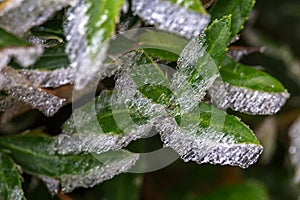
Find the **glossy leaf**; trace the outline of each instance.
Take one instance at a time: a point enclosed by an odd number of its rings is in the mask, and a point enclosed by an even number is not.
[[[231,31],[231,36],[232,38],[236,36],[237,36],[238,32],[243,28],[244,24],[248,18],[249,14],[253,7],[255,2],[255,0],[217,0],[210,13],[212,18],[212,20],[222,18],[223,16],[230,15],[232,16]]]
[[[64,155],[66,156],[52,154],[53,149],[53,138],[39,135],[17,135],[19,136],[7,137],[3,137],[0,142],[0,145],[4,148],[10,150],[10,155],[16,163],[20,165],[24,171],[40,177],[49,182],[55,182],[59,181],[63,192],[70,192],[77,187],[91,187],[113,177],[118,174],[124,172],[134,165],[138,157],[138,155],[122,150],[114,152],[109,152],[101,154],[92,154]],[[49,188],[50,191],[58,191],[58,184],[51,184],[57,186],[53,188]]]
[[[223,109],[230,108],[234,110],[243,112],[251,114],[273,114],[279,111],[289,97],[289,94],[281,84],[281,83],[271,76],[267,74],[252,67],[246,66],[238,63],[229,58],[225,58],[222,63],[222,67],[220,70],[222,80],[215,82],[214,86],[212,87],[210,92],[213,102],[219,107]]]
[[[2,151],[0,151],[0,199],[5,200],[25,200],[25,198],[22,190],[21,179],[19,172],[19,170],[17,166],[7,154]]]

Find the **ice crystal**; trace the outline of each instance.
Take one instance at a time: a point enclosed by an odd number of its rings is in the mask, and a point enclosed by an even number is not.
[[[234,86],[229,84],[225,82],[216,81],[211,88],[210,91],[212,102],[216,104],[218,108],[225,109],[230,108],[236,111],[239,111],[250,114],[271,115],[277,113],[284,104],[289,97],[290,96],[288,92],[282,92],[278,93],[270,92],[265,92],[257,91],[241,87]]]
[[[41,46],[45,48],[55,47],[64,42],[63,39],[55,36],[55,38],[53,35],[53,38],[48,38],[40,37],[31,35],[27,37],[27,39],[29,42],[38,46]]]
[[[16,99],[10,96],[0,96],[0,112],[4,111],[9,108],[13,106],[16,102],[19,102]]]
[[[4,77],[4,83],[1,89],[5,91],[9,95],[14,98],[18,100],[28,104],[37,109],[41,111],[47,116],[51,116],[55,114],[62,106],[64,100],[56,96],[50,94],[40,89],[35,87],[20,74],[11,68],[6,67],[1,70]]]
[[[178,60],[177,65],[178,70],[175,74],[171,81],[172,83],[171,87],[175,94],[181,106],[182,112],[186,113],[192,108],[196,106],[202,100],[206,93],[206,92],[211,86],[217,77],[219,76],[217,72],[217,67],[211,58],[206,56],[206,46],[203,38],[206,36],[202,35],[201,37],[195,38],[190,41],[183,50]],[[210,70],[206,69],[210,67]],[[196,69],[196,76],[195,74]]]
[[[262,152],[263,147],[258,145],[252,144],[248,144],[244,143],[238,144],[234,138],[224,134],[224,133],[214,130],[210,128],[204,128],[192,127],[189,131],[178,127],[175,121],[171,118],[166,118],[158,123],[156,127],[159,132],[160,132],[162,141],[164,142],[164,146],[173,148],[181,157],[185,161],[194,161],[199,164],[205,163],[238,166],[242,168],[246,168],[250,165],[254,164],[257,160],[259,156]]]
[[[119,157],[121,158],[110,160],[103,160],[102,162],[101,158],[98,158],[98,155],[94,154],[95,158],[100,159],[98,160],[104,164],[90,170],[86,173],[84,174],[68,175],[64,175],[60,177],[61,184],[62,188],[62,192],[68,193],[75,189],[77,187],[83,187],[85,188],[92,187],[119,174],[127,171],[135,164],[139,157],[139,156],[140,155],[127,152],[122,156]],[[122,152],[119,153],[122,154]]]
[[[8,199],[13,200],[22,200],[24,196],[22,189],[20,189],[20,188],[16,186],[16,187],[13,188],[11,193],[9,197],[8,198]]]
[[[186,9],[168,2],[160,0],[132,0],[132,9],[134,14],[140,16],[147,24],[153,25],[159,29],[167,31],[189,38],[189,39],[197,36],[203,31],[210,21],[209,15],[201,14],[196,12],[190,11]]]
[[[59,180],[49,177],[45,176],[42,176],[41,178],[42,180],[45,184],[48,189],[48,190],[52,196],[53,196],[58,193],[60,184]]]
[[[294,180],[296,184],[300,183],[300,118],[298,118],[293,124],[290,129],[289,131],[290,141],[290,146],[289,150],[290,158],[292,163],[295,167],[295,173]]]
[[[17,1],[18,4],[13,6],[11,5],[16,1],[9,2],[8,4],[7,11],[0,15],[0,26],[9,32],[10,32],[22,37],[31,27],[39,25],[43,23],[57,11],[75,2],[72,0],[67,1],[61,0],[50,0],[46,1],[42,0],[24,0],[22,1]]]
[[[33,46],[30,46],[26,47],[9,47],[2,49],[0,49],[0,58],[1,56],[0,65],[0,69],[7,66],[7,65],[10,61],[11,58],[14,57],[17,63],[24,67],[27,67],[33,64],[39,56],[43,53],[43,48],[41,47]]]
[[[74,71],[76,71],[72,68],[62,68],[51,71],[33,70],[19,70],[19,73],[23,75],[26,79],[33,83],[34,86],[45,88],[55,88],[61,86],[61,85],[72,84],[74,83],[75,75]]]
[[[105,58],[107,49],[108,47],[107,43],[103,42],[104,38],[102,29],[98,30],[92,38],[90,42],[87,41],[87,35],[86,37],[87,29],[87,25],[89,18],[87,12],[91,5],[85,1],[80,1],[77,5],[71,8],[67,13],[67,20],[65,28],[66,38],[68,42],[66,47],[66,51],[68,55],[71,62],[71,66],[76,69],[75,86],[76,89],[83,89],[86,85],[90,83],[94,80],[98,81],[100,77],[106,74],[107,68],[106,70],[107,65],[102,65]]]

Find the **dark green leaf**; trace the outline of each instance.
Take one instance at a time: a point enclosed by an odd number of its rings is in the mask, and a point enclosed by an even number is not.
[[[1,151],[0,152],[0,199],[3,200],[19,200],[23,199],[25,200],[22,189],[21,180],[17,166],[5,152]]]
[[[231,32],[231,37],[235,37],[238,33],[243,27],[245,22],[248,18],[249,14],[253,7],[255,2],[255,0],[217,0],[211,11],[212,20],[221,18],[224,16],[228,15],[232,15]]]
[[[27,47],[32,45],[28,42],[24,40],[20,39],[12,34],[8,33],[8,32],[1,28],[0,29],[0,50],[11,47]]]

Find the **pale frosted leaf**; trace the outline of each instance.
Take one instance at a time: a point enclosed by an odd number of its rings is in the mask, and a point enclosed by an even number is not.
[[[181,157],[185,161],[194,161],[199,164],[205,163],[227,165],[238,166],[242,168],[246,168],[256,162],[263,149],[249,128],[239,121],[236,117],[228,115],[205,104],[201,104],[200,108],[193,114],[190,113],[182,115],[183,122],[180,126],[171,118],[166,118],[158,122],[156,126],[157,130],[160,132],[162,141],[164,142],[164,146],[173,148]]]
[[[42,178],[50,188],[52,193],[57,191],[57,181],[59,181],[62,191],[63,192],[69,192],[78,187],[83,187],[85,188],[92,187],[106,180],[110,179],[114,176],[127,171],[135,164],[139,156],[140,155],[123,150],[108,152],[101,154],[90,154],[68,155],[63,156],[61,155],[52,155],[48,151],[53,141],[53,138],[40,135],[38,132],[33,135],[21,135],[10,137],[3,137],[0,142],[0,146],[5,149],[9,150],[11,156],[18,165],[26,172]]]
[[[46,0],[48,1],[40,0],[24,0],[16,6],[16,4],[10,8],[9,11],[5,12],[2,16],[0,14],[0,27],[1,27],[10,32],[22,37],[28,30],[34,26],[39,25],[43,23],[56,12],[69,5],[74,3],[76,0]],[[7,6],[16,2],[10,1]]]
[[[300,118],[298,118],[292,125],[289,130],[290,144],[289,150],[290,158],[291,161],[295,168],[295,172],[294,179],[295,183],[299,184],[300,182]]]
[[[197,13],[173,4],[172,3],[160,0],[132,0],[132,9],[134,13],[139,16],[147,23],[156,27],[161,30],[163,30],[183,36],[183,37],[192,38],[197,36],[203,31],[210,21],[209,15]]]
[[[45,88],[55,88],[64,85],[68,84],[72,84],[74,83],[75,75],[75,70],[72,68],[62,68],[60,69],[56,69],[51,71],[37,70],[19,70],[18,72],[21,74],[35,86]]]
[[[46,186],[51,195],[53,196],[58,193],[60,187],[60,183],[59,180],[49,177],[45,176],[40,176],[42,177],[39,177],[44,183]]]
[[[47,116],[51,116],[55,114],[62,106],[64,100],[56,96],[50,94],[40,89],[33,86],[31,82],[27,81],[23,76],[16,71],[8,67],[4,67],[1,72],[4,77],[4,82],[1,89],[2,89],[9,95],[18,100],[28,104],[44,113]]]
[[[195,106],[202,100],[205,95],[207,90],[210,88],[214,81],[219,75],[218,68],[225,54],[230,34],[230,18],[228,16],[213,22],[205,31],[205,32],[198,37],[191,40],[182,51],[178,60],[177,65],[178,70],[171,81],[172,85],[171,87],[175,94],[181,106],[183,112],[187,112]]]
[[[106,65],[102,65],[105,58],[108,45],[107,41],[114,32],[115,23],[123,0],[112,0],[108,1],[90,0],[84,1],[80,0],[79,3],[69,9],[67,13],[67,19],[65,29],[66,38],[68,42],[67,44],[66,51],[71,62],[71,66],[77,69],[75,84],[75,89],[83,89],[88,84],[95,80],[98,81],[100,77],[105,77],[109,70]]]

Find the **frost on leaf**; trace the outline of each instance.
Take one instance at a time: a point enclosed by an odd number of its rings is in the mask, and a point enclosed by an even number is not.
[[[127,171],[134,166],[140,155],[123,150],[113,152],[108,152],[101,154],[92,154],[96,159],[102,163],[101,167],[100,165],[91,169],[84,174],[64,175],[61,176],[60,179],[62,191],[67,193],[73,190],[78,187],[82,187],[86,188],[95,186],[95,185],[112,178],[117,175],[118,175]]]
[[[246,88],[234,86],[227,83],[223,82],[216,81],[210,89],[210,93],[212,100],[218,107],[222,109],[226,109],[230,108],[234,110],[250,114],[271,115],[277,113],[284,104],[289,97],[289,93],[285,92],[275,93],[277,92],[263,92]]]
[[[207,15],[187,10],[187,9],[173,4],[169,2],[160,0],[132,0],[132,9],[134,14],[139,16],[147,23],[156,27],[161,30],[167,31],[185,37],[189,39],[197,36],[203,31],[210,21],[209,15]]]
[[[65,29],[66,38],[68,42],[67,44],[66,51],[71,62],[71,67],[76,68],[75,87],[77,89],[83,89],[88,84],[95,80],[98,81],[102,76],[102,78],[106,76],[109,70],[107,65],[102,65],[105,58],[108,46],[108,42],[107,41],[114,31],[114,26],[122,0],[102,1],[98,2],[91,0],[84,1],[80,0],[75,6],[71,7],[67,13],[67,17]],[[105,6],[109,7],[110,6],[105,4],[114,4],[114,9],[105,9]]]
[[[47,116],[52,116],[62,107],[64,100],[58,97],[48,93],[38,88],[33,85],[20,74],[16,71],[9,67],[5,67],[0,72],[3,76],[2,85],[0,85],[0,89],[6,92],[10,96],[20,101],[30,105],[44,113]]]
[[[213,112],[206,108],[201,110],[200,114],[192,116],[193,115],[187,114],[182,116],[183,121],[181,125],[177,124],[173,118],[166,118],[158,122],[156,126],[157,130],[160,132],[162,141],[164,142],[164,146],[173,148],[181,157],[185,161],[194,161],[199,164],[205,163],[238,166],[242,168],[246,168],[255,163],[262,152],[262,147],[258,142],[251,130],[236,118],[220,111],[217,111],[216,115],[219,116],[217,121],[222,121],[217,123],[213,117]],[[251,143],[248,142],[252,139]]]
[[[68,1],[60,0],[46,0],[48,1],[40,0],[14,0],[8,2],[5,6],[3,10],[0,9],[0,27],[4,28],[7,31],[15,34],[22,37],[28,30],[34,26],[39,25],[43,23],[57,11],[73,3],[73,0],[66,0]]]
[[[61,69],[56,69],[51,71],[33,70],[27,70],[25,69],[17,71],[21,74],[29,81],[35,86],[45,88],[56,88],[60,86],[68,84],[72,84],[74,83],[75,75],[74,71],[76,71],[72,68],[59,68]]]
[[[300,118],[298,118],[293,124],[290,129],[289,131],[290,141],[290,145],[289,149],[290,159],[295,168],[295,172],[294,179],[295,183],[298,184],[300,183]]]
[[[205,44],[205,35],[202,35],[197,38],[192,39],[186,46],[183,50],[178,60],[177,65],[178,70],[175,74],[171,81],[171,87],[175,94],[179,103],[180,103],[182,112],[187,112],[195,106],[202,100],[205,95],[207,90],[210,88],[214,81],[218,76],[217,72],[217,68],[212,58],[206,52],[207,48],[207,44]]]

